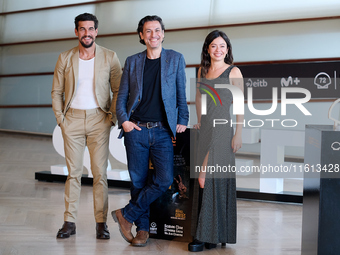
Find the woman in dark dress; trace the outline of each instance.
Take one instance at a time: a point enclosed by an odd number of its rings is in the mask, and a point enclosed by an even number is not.
[[[225,33],[216,29],[208,35],[205,40],[202,51],[200,68],[198,72],[198,80],[196,94],[196,107],[198,122],[194,127],[199,130],[199,133],[197,145],[196,166],[201,166],[201,171],[198,177],[198,182],[195,182],[194,193],[192,231],[195,240],[188,245],[189,251],[202,251],[204,246],[209,249],[217,247],[217,244],[236,243],[236,193],[235,152],[242,147],[242,137],[243,115],[236,115],[236,124],[231,124],[230,109],[233,100],[233,96],[230,90],[226,88],[218,88],[214,84],[228,84],[233,85],[232,88],[238,89],[243,92],[243,78],[240,70],[233,65],[232,47],[229,39]],[[211,173],[206,170],[212,166],[226,167],[229,171],[221,173]],[[221,125],[214,125],[215,119],[228,120],[227,124]],[[206,109],[202,109],[201,105],[203,98],[206,106]],[[235,134],[233,128],[236,127]]]

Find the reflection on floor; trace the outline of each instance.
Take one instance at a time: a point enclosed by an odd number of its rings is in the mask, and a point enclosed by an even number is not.
[[[117,226],[110,217],[108,223],[111,234],[111,239],[106,241],[95,239],[95,224],[93,214],[92,188],[88,186],[82,186],[80,206],[77,224],[77,234],[66,240],[57,240],[55,236],[63,221],[63,214],[64,206],[63,197],[64,187],[63,183],[55,183],[39,182],[34,179],[34,172],[48,170],[53,164],[64,164],[64,159],[55,152],[50,137],[43,137],[0,132],[0,255],[15,254],[35,255],[58,254],[165,254],[193,254],[187,251],[187,243],[155,239],[151,239],[147,247],[136,248],[131,246],[123,240]],[[211,250],[206,250],[199,254],[268,255],[296,255],[301,253],[301,237],[302,209],[301,205],[242,200],[238,200],[238,239],[236,244]],[[130,197],[128,189],[109,188],[109,205],[110,211],[125,205]]]

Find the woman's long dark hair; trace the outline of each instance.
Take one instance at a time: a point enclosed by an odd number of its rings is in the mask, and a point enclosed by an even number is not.
[[[228,52],[224,60],[225,63],[231,65],[233,64],[233,61],[232,46],[230,41],[226,34],[222,31],[218,30],[214,30],[208,34],[206,38],[202,48],[201,59],[201,65],[200,63],[201,71],[201,76],[203,79],[206,75],[208,71],[211,64],[211,61],[210,56],[208,52],[209,46],[215,38],[222,37],[225,41],[227,45],[228,51]]]

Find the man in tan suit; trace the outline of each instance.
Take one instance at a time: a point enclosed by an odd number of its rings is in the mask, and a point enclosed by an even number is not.
[[[94,43],[98,30],[98,20],[94,15],[87,13],[78,15],[75,19],[75,33],[79,40],[79,45],[72,49],[61,53],[57,62],[54,73],[52,93],[52,105],[58,124],[62,131],[63,136],[66,162],[69,173],[65,185],[65,201],[64,224],[57,234],[57,238],[67,238],[76,233],[76,228],[75,224],[77,215],[81,188],[81,178],[83,170],[83,157],[86,144],[89,149],[93,179],[94,214],[96,222],[96,239],[110,239],[110,234],[106,225],[108,206],[107,168],[108,164],[110,127],[116,123],[116,112],[115,108],[122,70],[116,53]]]

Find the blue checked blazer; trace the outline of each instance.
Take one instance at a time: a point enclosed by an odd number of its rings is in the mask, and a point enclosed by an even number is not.
[[[185,64],[183,55],[173,50],[168,50],[163,48],[161,52],[161,93],[169,126],[174,137],[176,134],[176,124],[187,125],[188,123],[189,115],[186,98],[185,83],[186,85]],[[120,85],[116,107],[116,111],[118,122],[118,127],[122,129],[119,138],[123,136],[124,132],[122,128],[122,123],[129,120],[131,115],[138,105],[142,97],[144,65],[146,59],[147,51],[145,51],[138,53],[127,58],[125,63]]]

